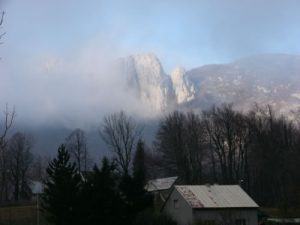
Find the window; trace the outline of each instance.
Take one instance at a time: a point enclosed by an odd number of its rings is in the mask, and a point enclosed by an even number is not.
[[[244,219],[237,219],[235,225],[246,225],[246,220]]]

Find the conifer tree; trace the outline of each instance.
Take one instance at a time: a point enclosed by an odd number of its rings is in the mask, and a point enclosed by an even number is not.
[[[144,143],[140,138],[137,144],[136,150],[133,163],[133,177],[139,187],[143,189],[146,181],[146,171],[145,152],[145,148]]]
[[[145,189],[147,173],[146,162],[145,144],[140,138],[137,144],[137,145],[133,163],[133,172],[134,190],[135,194],[134,195],[134,199],[137,211],[141,211],[147,208],[153,207],[152,206],[152,197]]]
[[[80,203],[79,198],[80,184],[81,180],[80,176],[77,171],[75,164],[70,163],[70,153],[66,150],[64,145],[61,145],[58,149],[57,157],[50,162],[48,167],[46,171],[48,176],[46,180],[44,180],[44,186],[45,184],[44,193],[42,196],[42,207],[45,212],[46,210],[47,220],[50,222],[57,225],[70,225],[79,224],[77,219],[79,214],[78,211]]]
[[[125,203],[127,206],[126,208],[129,222],[132,223],[138,213],[148,208],[152,208],[152,196],[144,190],[146,176],[145,157],[144,143],[142,140],[138,140],[137,146],[134,158],[133,165],[133,176],[123,176],[120,183],[120,189],[124,196]]]
[[[86,218],[85,223],[91,225],[97,224],[110,225],[127,224],[123,222],[125,217],[126,220],[124,205],[116,185],[116,178],[114,173],[115,169],[115,165],[109,161],[105,156],[102,161],[102,165],[101,169],[95,166],[93,171],[86,181],[84,186],[83,193],[83,201],[85,206],[83,210]]]

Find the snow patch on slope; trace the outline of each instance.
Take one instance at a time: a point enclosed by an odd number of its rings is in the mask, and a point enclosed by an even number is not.
[[[291,96],[296,98],[300,99],[300,92],[296,93],[291,94]]]

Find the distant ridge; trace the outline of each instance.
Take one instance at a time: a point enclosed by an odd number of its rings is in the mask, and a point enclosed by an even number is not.
[[[176,67],[170,75],[166,74],[158,58],[153,54],[136,54],[118,60],[119,70],[126,77],[128,89],[134,92],[137,98],[143,103],[151,106],[152,109],[157,112],[170,111],[178,108],[195,109],[205,109],[214,104],[218,104],[226,102],[234,103],[237,108],[245,110],[249,109],[255,103],[264,105],[268,104],[272,106],[280,113],[288,113],[292,110],[297,110],[300,106],[300,55],[276,54],[264,54],[247,57],[239,59],[227,64],[218,64],[206,65],[186,71],[183,67]]]

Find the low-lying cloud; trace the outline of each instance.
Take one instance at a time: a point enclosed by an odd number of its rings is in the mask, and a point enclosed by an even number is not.
[[[190,68],[207,63],[223,63],[248,55],[271,52],[300,54],[300,29],[299,31],[300,16],[299,12],[300,4],[299,0],[228,0],[224,1],[214,0],[195,0],[185,1],[173,0],[133,1],[110,0],[71,1],[47,0],[39,2],[34,0],[22,1],[8,1],[0,0],[0,10],[4,9],[6,13],[3,30],[5,30],[4,44],[0,46],[0,110],[7,103],[11,106],[15,105],[18,116],[17,120],[23,123],[36,125],[62,123],[70,127],[90,126],[101,121],[102,116],[121,109],[140,115],[148,116],[152,112],[148,105],[143,105],[130,93],[124,90],[124,75],[112,73],[108,65],[118,57],[137,52],[158,52],[168,73],[178,63]]]
[[[33,58],[20,63],[20,59],[16,59],[14,65],[6,63],[6,61],[1,62],[1,66],[5,71],[0,78],[0,106],[4,106],[7,102],[10,106],[14,105],[18,115],[17,120],[28,125],[48,125],[59,123],[69,128],[82,127],[89,127],[95,125],[99,125],[104,115],[121,110],[124,110],[131,114],[135,114],[141,116],[149,116],[150,109],[145,105],[142,106],[140,101],[131,93],[126,90],[126,79],[123,74],[113,73],[113,63],[117,58],[119,53],[117,46],[111,44],[108,50],[108,45],[105,46],[95,43],[86,45],[73,55],[68,54],[56,55],[36,56]]]

